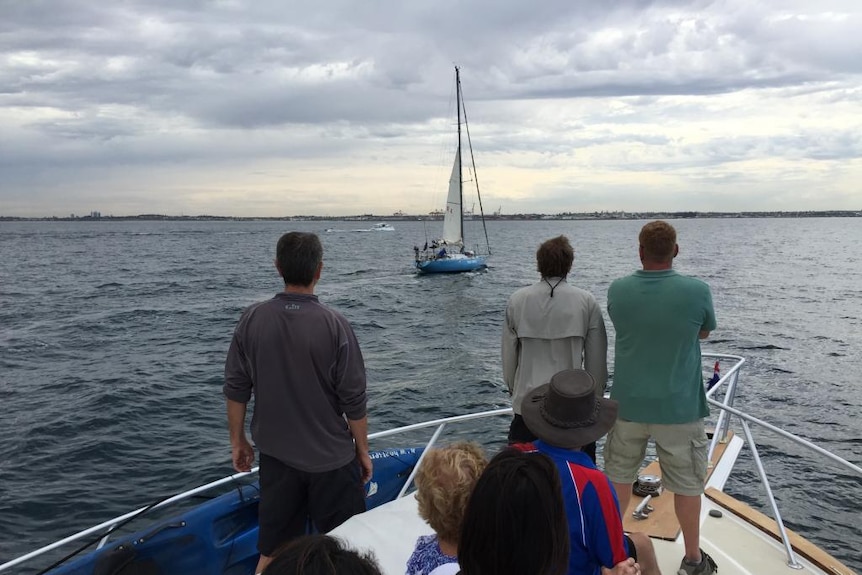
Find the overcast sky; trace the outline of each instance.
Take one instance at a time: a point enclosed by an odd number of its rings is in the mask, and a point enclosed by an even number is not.
[[[0,216],[65,216],[71,213],[269,216],[423,213],[443,207],[454,146],[454,65],[459,64],[484,209],[506,213],[617,210],[635,211],[862,210],[862,3],[858,0],[689,1],[357,0],[294,2],[279,0],[151,0],[118,2],[27,0],[0,0]]]

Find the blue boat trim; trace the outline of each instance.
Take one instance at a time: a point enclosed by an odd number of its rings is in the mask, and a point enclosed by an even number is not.
[[[487,267],[485,255],[476,257],[454,258],[445,258],[429,260],[416,261],[416,267],[419,273],[459,273],[479,270]]]
[[[215,497],[184,512],[150,525],[142,530],[112,541],[106,546],[73,559],[50,571],[48,575],[111,575],[129,573],[157,573],[161,575],[230,574],[253,573],[259,558],[257,547],[259,490],[258,483],[241,484],[237,482],[235,489]],[[422,454],[424,447],[377,450],[370,455],[374,463],[373,477],[366,487],[366,507],[371,509],[396,498]]]

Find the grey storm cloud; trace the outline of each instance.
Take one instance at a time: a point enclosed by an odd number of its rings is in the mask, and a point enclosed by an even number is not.
[[[655,103],[658,98],[767,92],[796,98],[808,92],[843,105],[862,101],[859,78],[862,73],[862,7],[853,1],[751,3],[742,0],[577,2],[558,0],[532,3],[499,0],[398,2],[321,1],[314,4],[268,0],[133,1],[120,3],[34,0],[26,2],[0,2],[0,188],[26,187],[34,166],[67,166],[67,177],[74,180],[74,166],[214,162],[259,157],[340,157],[360,142],[432,137],[451,125],[441,121],[445,101],[452,99],[452,64],[470,71],[465,87],[472,121],[478,114],[489,130],[478,138],[488,152],[529,151],[540,154],[562,154],[579,147],[626,144],[656,148],[675,146],[693,156],[667,161],[666,165],[730,162],[766,154],[824,160],[861,157],[862,151],[854,131],[814,133],[807,127],[795,135],[720,137],[705,143],[679,142],[672,136],[637,129],[623,134],[594,124],[646,123],[657,113],[694,118],[703,114],[700,102]],[[546,103],[626,98],[627,112],[599,118],[600,110],[552,134],[511,126],[512,104]]]
[[[318,3],[315,7],[287,2],[140,2],[108,4],[85,2],[29,2],[4,5],[2,51],[42,55],[40,62],[5,63],[1,86],[13,105],[54,107],[71,111],[112,104],[138,106],[157,113],[177,113],[207,125],[254,126],[334,121],[377,122],[421,121],[428,118],[431,99],[449,94],[445,73],[448,55],[474,70],[472,98],[543,98],[718,93],[752,87],[794,86],[860,71],[861,35],[846,33],[860,21],[807,23],[791,18],[777,21],[756,8],[723,12],[724,2],[620,2],[611,11],[594,3],[544,2],[540,4],[488,2],[454,3]],[[328,78],[325,68],[314,78],[301,78],[290,72],[329,61],[344,64],[337,77]],[[604,38],[596,38],[596,29],[614,30]],[[771,43],[765,52],[761,39]]]

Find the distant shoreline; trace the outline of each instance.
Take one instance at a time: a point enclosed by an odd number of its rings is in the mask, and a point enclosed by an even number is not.
[[[538,221],[561,220],[618,220],[720,218],[798,218],[821,217],[862,217],[862,211],[842,210],[828,211],[789,211],[753,212],[604,212],[545,214],[515,214],[501,215],[497,214],[485,216],[485,221]],[[25,217],[0,216],[0,222],[23,221],[74,221],[78,222],[95,221],[283,221],[438,221],[443,219],[441,215],[411,215],[403,214],[386,216],[369,214],[348,216],[315,216],[311,215],[295,216],[259,217],[221,216],[200,215],[192,216],[175,216],[156,214],[141,214],[129,216],[107,216]],[[482,221],[478,216],[472,220]]]

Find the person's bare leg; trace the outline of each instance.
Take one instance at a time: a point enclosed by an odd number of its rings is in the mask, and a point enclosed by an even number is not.
[[[624,520],[626,514],[628,505],[632,494],[632,483],[622,483],[612,482],[613,485],[616,492],[619,503],[621,516]]]
[[[653,545],[649,537],[640,532],[633,532],[627,534],[635,545],[637,556],[637,562],[640,566],[642,575],[661,575]]]
[[[701,502],[701,496],[687,496],[678,494],[674,494],[674,506],[676,515],[680,525],[684,540],[685,550],[685,557],[687,561],[694,564],[699,563],[701,559],[701,555],[699,547],[699,537]]]
[[[255,573],[257,574],[262,573],[267,566],[274,558],[271,556],[260,555],[259,561],[256,568]]]

